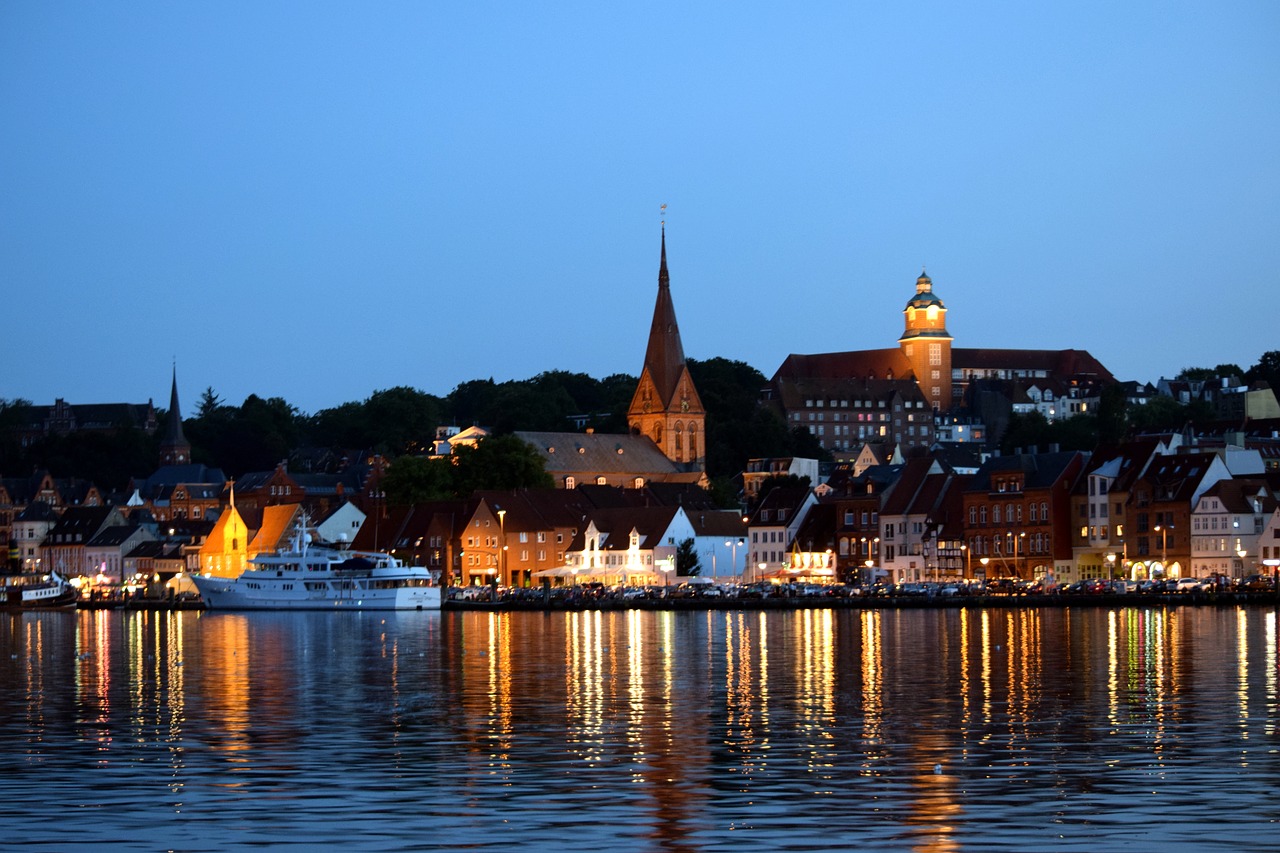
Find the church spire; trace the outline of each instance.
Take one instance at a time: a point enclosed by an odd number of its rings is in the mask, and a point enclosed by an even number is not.
[[[628,423],[633,433],[650,437],[666,456],[687,470],[705,470],[704,435],[706,414],[688,370],[672,299],[666,255],[664,222],[661,234],[661,247],[657,297],[643,367],[638,385],[628,412]]]
[[[176,363],[173,370],[170,405],[168,410],[166,434],[160,446],[160,465],[182,465],[190,462],[190,445],[185,436],[183,431],[176,380]]]
[[[659,287],[644,364],[658,392],[660,405],[668,408],[674,401],[679,381],[685,369],[685,358],[671,294],[665,247],[665,226],[663,226],[661,237],[661,251],[658,281]]]

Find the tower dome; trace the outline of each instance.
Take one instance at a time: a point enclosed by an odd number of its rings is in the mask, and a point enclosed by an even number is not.
[[[910,363],[918,386],[935,411],[944,411],[952,406],[951,345],[952,339],[946,327],[946,306],[932,290],[932,280],[923,270],[916,282],[916,292],[908,301],[904,309],[904,332],[898,340],[904,355]]]

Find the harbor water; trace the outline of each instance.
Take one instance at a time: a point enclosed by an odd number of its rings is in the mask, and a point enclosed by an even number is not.
[[[17,849],[218,851],[250,848],[380,850],[481,849],[634,850],[1274,850],[1280,847],[1280,691],[1276,607],[1256,606],[748,611],[261,613],[104,611],[0,613],[0,792],[6,815],[0,843]]]

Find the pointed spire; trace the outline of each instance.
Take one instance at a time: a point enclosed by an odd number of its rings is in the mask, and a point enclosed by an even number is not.
[[[669,275],[667,267],[665,244],[665,224],[663,224],[661,231],[661,254],[659,276],[659,288],[669,288]]]
[[[182,418],[180,412],[178,393],[176,382],[176,363],[173,370],[170,405],[168,415],[168,427],[166,442],[170,444],[185,444],[186,440],[182,428]]]
[[[659,287],[645,360],[645,365],[659,393],[663,407],[670,405],[676,393],[679,380],[685,368],[685,358],[670,291],[665,245],[665,225],[661,233],[661,248],[659,278]]]
[[[160,465],[184,465],[190,463],[190,444],[184,435],[176,381],[176,363],[173,369],[170,404],[167,416],[167,424],[166,433],[160,445]]]

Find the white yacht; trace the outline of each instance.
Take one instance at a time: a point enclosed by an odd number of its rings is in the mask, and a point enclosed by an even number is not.
[[[441,587],[435,584],[427,568],[408,565],[388,553],[351,551],[312,543],[309,534],[298,533],[289,549],[255,555],[250,560],[250,567],[236,578],[199,575],[191,577],[208,609],[224,610],[426,610],[441,608]]]

